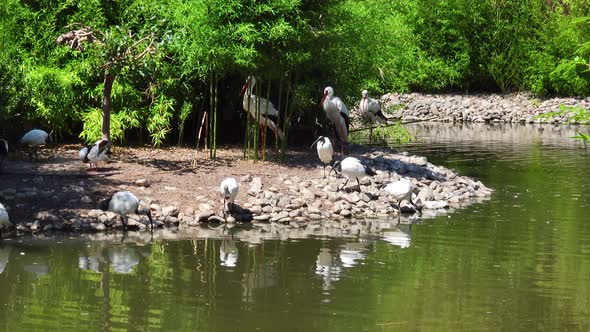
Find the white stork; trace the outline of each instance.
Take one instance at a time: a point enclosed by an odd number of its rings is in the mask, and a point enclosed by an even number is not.
[[[1,239],[1,234],[3,229],[12,227],[13,225],[10,220],[8,213],[5,207],[0,203],[0,237]]]
[[[368,176],[372,176],[376,174],[372,169],[365,165],[361,163],[359,159],[352,157],[348,157],[340,161],[336,161],[333,166],[333,170],[337,172],[341,173],[347,177],[347,178],[343,186],[336,191],[342,190],[346,185],[350,178],[356,179],[358,186],[360,192],[360,184],[359,179]]]
[[[326,165],[331,163],[333,156],[333,147],[329,138],[323,136],[319,136],[317,140],[312,143],[311,147],[317,143],[316,149],[317,149],[318,156],[323,164],[324,174],[324,178],[326,177],[325,172]]]
[[[269,116],[278,117],[278,112],[272,103],[264,98],[259,97],[253,94],[253,89],[256,83],[256,79],[252,76],[248,76],[241,90],[241,94],[243,94],[243,109],[251,115],[254,120],[259,122],[261,129],[264,129],[265,125],[273,131],[276,140],[280,139],[282,141],[284,137],[282,132],[275,123]],[[257,111],[257,107],[259,107],[259,115],[258,120],[256,115]],[[265,138],[262,132],[262,144],[264,147],[264,140]]]
[[[368,97],[368,91],[363,89],[362,94],[362,99],[360,103],[360,109],[361,115],[369,121],[370,125],[370,132],[369,139],[371,143],[372,137],[373,123],[383,123],[387,124],[387,119],[384,115],[381,110],[381,106],[379,100]]]
[[[97,169],[97,163],[108,160],[110,156],[110,149],[112,145],[111,141],[103,139],[96,142],[91,146],[82,148],[79,152],[79,156],[83,163],[89,163],[90,168],[92,168],[93,163]]]
[[[326,113],[327,116],[334,126],[337,138],[338,138],[341,144],[341,155],[344,151],[344,145],[347,140],[350,122],[348,109],[344,103],[340,98],[334,96],[334,92],[333,88],[328,86],[324,90],[323,98],[320,103]]]

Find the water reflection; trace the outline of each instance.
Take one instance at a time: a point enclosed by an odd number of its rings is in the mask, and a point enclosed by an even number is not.
[[[6,268],[7,265],[9,261],[10,255],[12,251],[12,247],[7,245],[1,245],[0,248],[0,274],[2,274]]]
[[[113,272],[125,274],[133,273],[135,268],[140,262],[141,257],[148,257],[152,254],[149,246],[139,246],[127,244],[115,244],[107,245],[100,243],[89,243],[86,248],[85,253],[78,256],[78,266],[80,269],[93,271],[99,273],[104,271],[102,265],[112,266]]]
[[[366,257],[367,253],[373,242],[372,240],[364,239],[360,239],[359,242],[348,242],[344,244],[340,250],[339,257],[343,267],[353,267],[357,265],[363,261]]]
[[[382,232],[382,239],[387,242],[401,248],[406,248],[410,247],[412,239],[411,236],[411,232],[412,224],[404,225],[400,224],[394,229],[387,229]]]
[[[339,277],[342,269],[339,265],[333,254],[331,248],[321,248],[316,261],[316,268],[315,273],[323,278],[322,290],[328,290],[332,289],[334,282],[339,280]]]
[[[238,257],[238,249],[234,240],[223,240],[219,250],[220,252],[219,257],[220,255],[221,265],[227,267],[235,267],[237,263]]]

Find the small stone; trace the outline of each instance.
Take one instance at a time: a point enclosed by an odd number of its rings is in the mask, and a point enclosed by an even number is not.
[[[236,222],[236,218],[232,216],[228,216],[226,219],[226,222],[229,223],[234,223]]]
[[[214,213],[212,210],[205,210],[207,211],[203,211],[198,214],[197,214],[196,218],[198,222],[204,222],[208,220]]]
[[[344,210],[341,210],[339,214],[344,217],[351,217],[352,215],[351,211],[346,209],[342,209]]]
[[[221,217],[215,215],[211,215],[207,220],[208,222],[213,223],[218,223],[225,222],[225,220]]]
[[[86,195],[85,195],[80,199],[82,203],[92,203],[92,199]]]
[[[139,179],[135,181],[135,185],[137,186],[144,187],[149,187],[150,185],[149,181],[146,179]]]
[[[175,206],[167,206],[169,207],[164,207],[162,210],[162,214],[165,216],[171,216],[175,217],[178,216],[179,212],[177,207]]]
[[[245,175],[241,177],[240,178],[240,182],[247,183],[247,182],[251,182],[252,180],[252,179],[251,175],[247,174],[249,175]]]

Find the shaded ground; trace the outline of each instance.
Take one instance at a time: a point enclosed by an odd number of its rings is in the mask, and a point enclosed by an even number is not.
[[[193,207],[196,211],[201,203],[219,202],[215,209],[222,207],[218,189],[219,184],[225,177],[232,176],[238,178],[245,175],[260,176],[265,185],[281,188],[282,184],[278,175],[298,176],[302,178],[311,177],[321,177],[322,172],[314,150],[307,149],[291,150],[287,153],[286,164],[279,164],[273,152],[269,152],[269,159],[276,161],[256,162],[242,160],[242,149],[238,147],[225,147],[217,151],[218,160],[214,161],[207,160],[204,152],[186,148],[172,148],[158,149],[139,147],[115,147],[110,163],[100,165],[98,170],[88,170],[88,165],[82,163],[78,158],[79,145],[65,145],[41,150],[39,162],[30,162],[26,155],[21,152],[12,153],[5,163],[3,172],[0,176],[0,201],[9,207],[11,218],[19,222],[33,221],[38,211],[69,211],[74,215],[78,215],[86,210],[97,208],[98,201],[119,190],[128,190],[134,192],[139,198],[148,199],[161,206],[173,205],[181,207]],[[241,189],[236,201],[245,201],[246,191]],[[135,181],[145,179],[149,182],[146,187],[137,185]]]

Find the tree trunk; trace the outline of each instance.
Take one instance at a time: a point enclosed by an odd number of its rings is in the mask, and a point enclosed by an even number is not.
[[[103,96],[102,107],[102,139],[110,140],[110,117],[112,105],[111,104],[111,99],[112,89],[113,83],[115,79],[115,75],[110,73],[106,73],[104,80]]]

